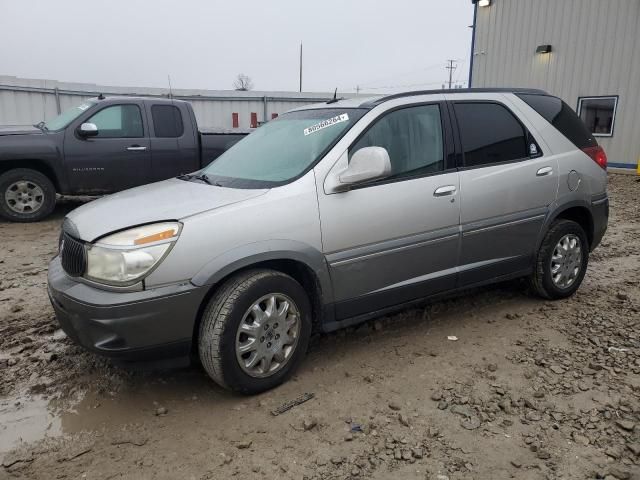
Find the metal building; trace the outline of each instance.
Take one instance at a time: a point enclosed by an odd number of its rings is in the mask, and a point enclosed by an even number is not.
[[[0,125],[31,125],[54,117],[63,111],[101,93],[107,95],[169,96],[168,89],[136,87],[114,87],[89,84],[60,82],[52,80],[27,79],[8,76],[0,76]],[[291,109],[311,103],[326,101],[334,94],[320,93],[246,91],[222,90],[224,91],[172,89],[173,98],[189,101],[193,106],[198,123],[201,127],[226,128],[248,128],[253,127]]]
[[[577,111],[607,152],[610,168],[637,169],[640,152],[640,0],[471,0],[475,5],[470,83],[474,87],[491,87],[504,86],[540,88],[560,97]]]

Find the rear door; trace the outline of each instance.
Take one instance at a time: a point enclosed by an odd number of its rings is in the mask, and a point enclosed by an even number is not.
[[[120,104],[110,104],[102,106],[95,112],[82,116],[68,127],[65,133],[64,148],[65,165],[69,182],[74,193],[109,193],[151,182],[150,167],[150,146],[144,120],[144,111],[140,101]],[[84,122],[93,123],[98,127],[98,136],[83,138],[76,133],[76,129]]]
[[[508,104],[508,98],[501,94],[489,94],[480,99],[467,96],[447,95],[457,125],[462,155],[460,169],[461,211],[461,255],[459,271],[459,285],[464,286],[502,276],[523,272],[530,268],[537,238],[551,204],[556,198],[558,186],[557,160],[546,150],[544,145],[513,111]]]
[[[195,127],[189,128],[191,118],[186,110],[186,104],[180,101],[173,104],[152,102],[147,104],[150,121],[150,129],[151,159],[153,180],[158,181],[177,176],[181,174],[195,171],[199,169],[199,148],[195,130]]]

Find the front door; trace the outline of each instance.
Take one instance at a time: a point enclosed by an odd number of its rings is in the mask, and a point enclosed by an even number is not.
[[[108,105],[86,118],[78,119],[78,124],[68,128],[65,134],[64,153],[67,176],[72,190],[76,193],[96,194],[113,192],[151,182],[150,155],[150,146],[148,137],[145,133],[143,118],[143,111],[140,105],[132,103],[118,105]],[[98,135],[94,137],[82,138],[75,132],[80,123],[94,123],[98,129]]]
[[[537,238],[548,211],[548,206],[554,201],[558,187],[557,160],[542,148],[525,126],[504,104],[498,101],[461,101],[452,102],[463,152],[463,165],[460,171],[461,219],[461,255],[459,271],[459,286],[465,286],[503,276],[524,273],[531,267]]]
[[[334,289],[336,319],[339,320],[402,303],[455,287],[459,240],[459,189],[458,172],[446,168],[452,141],[449,121],[444,103],[433,103],[416,106],[408,106],[383,113],[351,146],[334,168],[344,168],[346,163],[359,148],[378,145],[388,150],[393,170],[389,178],[352,188],[346,192],[328,194],[319,190],[319,203],[323,245]]]

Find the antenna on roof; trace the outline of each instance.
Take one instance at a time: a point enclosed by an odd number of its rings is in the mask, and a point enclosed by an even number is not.
[[[168,76],[169,93],[169,98],[172,99],[173,99],[172,89],[170,76],[168,73],[167,78]]]
[[[342,97],[340,99],[338,98],[337,97],[337,87],[334,92],[334,94],[333,99],[330,100],[325,103],[330,104],[335,103],[339,101]]]
[[[99,93],[98,98],[97,96],[98,100],[104,100],[105,98],[105,96],[101,93]]]

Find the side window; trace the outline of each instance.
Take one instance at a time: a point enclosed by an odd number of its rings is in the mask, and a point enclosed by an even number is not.
[[[506,107],[493,103],[472,102],[474,103],[455,103],[454,108],[461,137],[465,166],[478,166],[503,162],[526,158],[529,156],[527,145],[527,135],[522,125]]]
[[[155,137],[170,138],[180,137],[184,132],[183,122],[181,113],[178,108],[172,105],[153,105],[151,108],[152,117],[154,126],[154,133]]]
[[[440,109],[438,105],[426,105],[397,110],[390,113],[377,120],[349,150],[349,160],[357,150],[365,147],[376,146],[385,148],[389,155],[392,167],[392,177],[410,176],[442,171],[444,168],[443,135]]]
[[[130,105],[115,105],[104,108],[90,118],[87,122],[96,124],[98,130],[97,138],[132,138],[143,137],[143,127],[142,118],[139,107],[136,105],[128,104]]]
[[[516,94],[525,102],[549,122],[557,129],[569,140],[580,149],[597,146],[598,145],[596,141],[588,130],[585,125],[571,108],[559,98],[546,95],[530,94]]]

